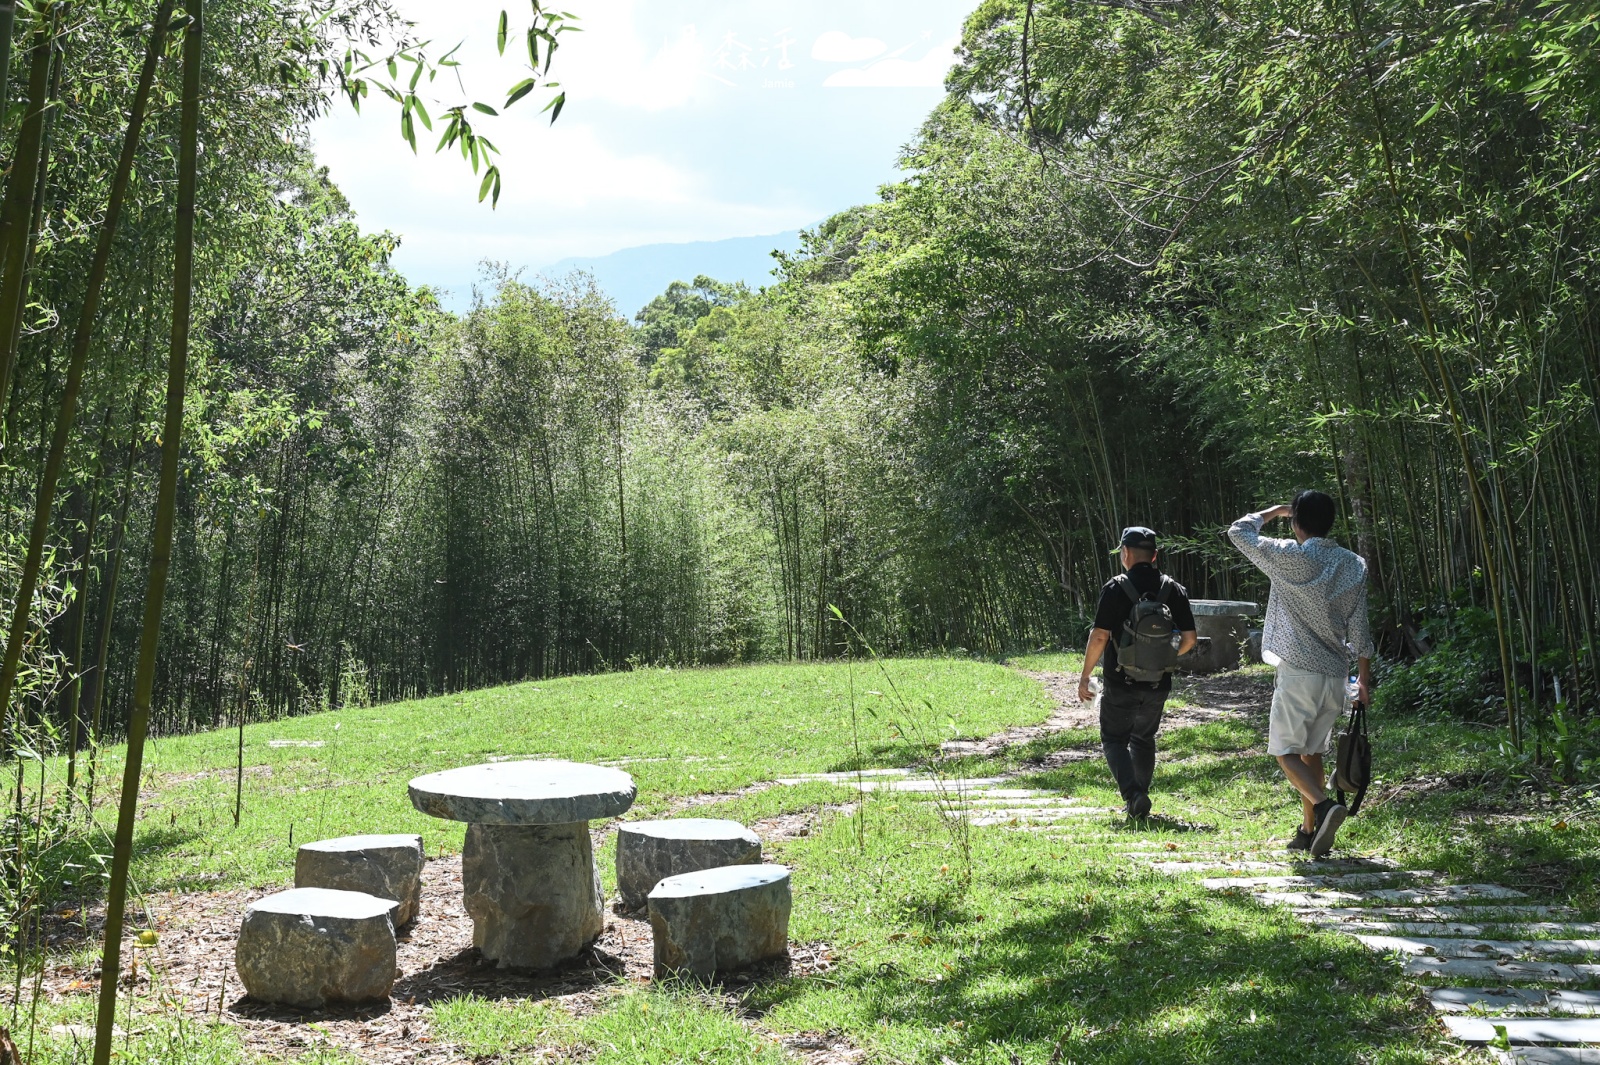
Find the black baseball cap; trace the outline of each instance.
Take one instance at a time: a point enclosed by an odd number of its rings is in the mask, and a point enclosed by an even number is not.
[[[1140,526],[1126,527],[1122,532],[1120,547],[1149,550],[1153,551],[1157,549],[1156,533],[1151,529]]]

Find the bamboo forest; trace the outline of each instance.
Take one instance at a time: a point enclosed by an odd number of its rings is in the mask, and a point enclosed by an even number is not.
[[[592,272],[537,273],[486,255],[468,299],[453,301],[395,266],[408,237],[367,223],[317,152],[313,124],[342,113],[450,167],[450,192],[487,217],[564,162],[554,149],[533,169],[506,161],[510,118],[536,140],[587,106],[562,67],[604,40],[543,0],[462,27],[516,68],[490,97],[460,89],[460,56],[420,36],[395,0],[0,0],[0,753],[5,759],[0,1062],[412,1060],[420,1031],[447,1061],[1023,1063],[1288,1060],[1286,1046],[1146,1021],[1180,984],[1094,982],[1136,954],[1070,954],[1151,940],[1221,901],[1194,882],[1067,856],[1043,833],[987,844],[980,802],[904,829],[878,793],[826,775],[873,772],[1025,779],[1142,818],[1108,782],[1095,721],[1050,733],[1052,699],[1076,713],[1079,663],[1129,526],[1156,530],[1160,567],[1197,600],[1266,604],[1270,578],[1228,539],[1234,520],[1319,489],[1335,500],[1334,540],[1364,559],[1373,647],[1376,796],[1345,830],[1364,860],[1512,887],[1583,918],[1600,897],[1600,166],[1600,1],[1571,0],[979,0],[967,13],[937,102],[903,138],[894,179],[806,228],[763,281],[686,271],[642,306],[623,305]],[[240,891],[300,878],[295,833],[421,831],[429,869],[463,847],[403,784],[460,757],[596,761],[634,774],[640,812],[665,819],[715,799],[736,819],[814,817],[770,849],[796,878],[786,976],[670,989],[655,914],[656,982],[611,974],[607,1003],[570,1009],[549,990],[393,991],[408,1037],[306,1035],[261,1043],[261,1025],[304,1030],[213,974],[180,995],[178,961],[157,980],[155,893]],[[1273,1031],[1326,1061],[1476,1061],[1520,1053],[1516,1026],[1497,1018],[1476,1043],[1429,1012],[1415,972],[1322,929],[1290,939],[1270,906],[1222,937],[1278,937],[1290,968],[1202,936],[1169,953],[1213,960],[1184,995],[1241,1025],[1274,1016],[1258,981],[1298,988],[1337,964],[1342,1006],[1296,997]],[[1169,703],[1153,800],[1184,833],[1242,831],[1295,802],[1254,723],[1204,685]],[[1043,873],[1071,879],[1071,910],[994,943]],[[934,889],[870,886],[920,831]],[[986,992],[952,974],[991,949],[1017,949],[1015,979]],[[1127,879],[1143,913],[1097,918],[1093,895]],[[356,813],[345,787],[396,789],[391,820]],[[805,684],[827,689],[826,708],[762,717]],[[1161,782],[1183,773],[1192,815],[1162,805]],[[613,723],[623,706],[667,706],[660,724]],[[832,910],[844,891],[903,917]],[[358,755],[364,721],[395,729]],[[224,913],[229,966],[242,903]],[[1038,936],[1075,944],[1054,961]]]

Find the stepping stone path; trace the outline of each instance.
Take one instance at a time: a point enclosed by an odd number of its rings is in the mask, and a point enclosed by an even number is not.
[[[1600,923],[1571,921],[1572,908],[1531,903],[1523,892],[1492,883],[1449,883],[1438,871],[1401,869],[1392,859],[1374,856],[1292,860],[1280,845],[1197,834],[1178,843],[1155,838],[1117,839],[1091,828],[1088,819],[1123,816],[1122,811],[1043,791],[1016,788],[1012,777],[937,779],[898,768],[780,777],[780,785],[828,783],[865,792],[904,794],[907,800],[938,801],[944,811],[968,815],[972,826],[1050,833],[1066,847],[1097,845],[1166,875],[1198,877],[1204,887],[1288,908],[1305,924],[1349,933],[1371,950],[1403,955],[1406,975],[1436,985],[1429,999],[1457,1040],[1479,1047],[1497,1039],[1496,1027],[1504,1030],[1512,1049],[1494,1052],[1504,1062],[1519,1065],[1600,1065],[1600,1037],[1600,992],[1562,987],[1600,979]]]
[[[1493,883],[1445,884],[1437,871],[1400,869],[1389,859],[1364,857],[1290,861],[1285,852],[1235,850],[1231,855],[1197,840],[1195,846],[1169,844],[1166,851],[1128,851],[1127,857],[1167,875],[1199,875],[1199,884],[1213,891],[1250,896],[1267,905],[1283,906],[1308,925],[1346,932],[1371,950],[1401,955],[1406,976],[1437,985],[1428,996],[1453,1037],[1468,1045],[1488,1046],[1504,1031],[1510,1051],[1493,1051],[1500,1061],[1520,1065],[1600,1065],[1600,1050],[1582,1046],[1600,1042],[1600,993],[1560,987],[1600,978],[1600,923],[1561,921],[1572,909],[1524,902],[1525,893]]]
[[[881,792],[907,795],[908,799],[938,800],[944,812],[968,815],[973,827],[1005,826],[1027,828],[1045,827],[1082,817],[1123,813],[1120,809],[1089,805],[1080,800],[1041,790],[1009,787],[1010,777],[936,778],[902,769],[876,769],[857,772],[818,773],[779,778],[779,785],[796,786],[813,783],[828,783],[869,793]]]

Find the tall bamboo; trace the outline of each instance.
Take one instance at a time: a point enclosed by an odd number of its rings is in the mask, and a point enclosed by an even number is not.
[[[0,734],[4,733],[12,690],[19,665],[51,520],[54,496],[77,412],[78,400],[119,219],[135,159],[156,70],[162,51],[173,0],[160,0],[132,104],[118,163],[110,188],[106,215],[100,230],[74,335],[66,380],[60,399],[55,426],[36,498],[33,521],[4,657],[0,662]]]
[[[9,80],[12,38],[14,28],[16,8],[16,0],[0,0],[0,114],[9,101]]]
[[[30,48],[30,66],[27,110],[18,134],[16,151],[4,199],[0,206],[0,289],[0,407],[4,407],[8,396],[15,360],[15,324],[24,287],[29,242],[23,236],[34,213],[34,200],[44,136],[44,120],[54,54],[52,19],[40,12]]]
[[[184,0],[191,21],[185,29],[179,151],[171,341],[162,442],[162,457],[146,596],[107,901],[93,1065],[109,1065],[121,960],[121,943],[145,739],[148,729],[166,582],[170,566],[185,399],[192,294],[198,134],[202,60],[203,0]]]

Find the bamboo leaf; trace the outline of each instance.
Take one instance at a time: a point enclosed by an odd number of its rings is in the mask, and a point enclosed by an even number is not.
[[[506,10],[502,9],[499,15],[497,38],[497,49],[499,54],[503,56],[507,42],[508,32],[508,14]],[[483,197],[480,196],[480,203]]]
[[[527,78],[513,86],[503,107],[509,108],[529,94],[537,86],[536,78]]]

